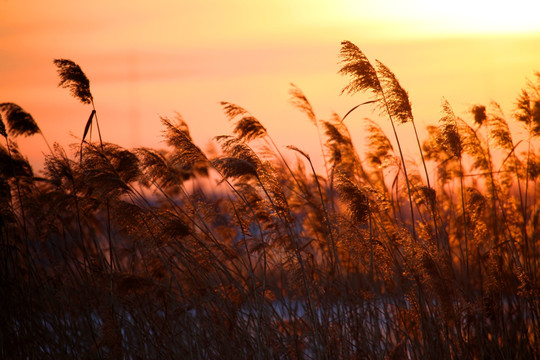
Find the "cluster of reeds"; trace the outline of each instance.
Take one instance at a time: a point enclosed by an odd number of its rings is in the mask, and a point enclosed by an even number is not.
[[[144,148],[126,149],[102,140],[89,81],[78,65],[68,60],[56,60],[62,85],[91,110],[81,142],[71,156],[56,143],[46,157],[44,173],[36,175],[16,144],[16,137],[42,133],[31,115],[14,103],[0,103],[0,132],[5,142],[0,148],[0,235],[1,239],[0,314],[0,357],[8,359],[60,358],[311,359],[473,359],[537,358],[540,348],[539,252],[540,236],[538,199],[540,160],[535,142],[540,134],[540,74],[519,95],[514,116],[524,129],[527,137],[514,141],[507,119],[496,103],[472,108],[469,119],[458,118],[445,100],[440,124],[428,127],[428,139],[419,141],[409,98],[393,73],[378,60],[374,66],[355,44],[342,42],[340,73],[351,77],[343,92],[372,94],[358,106],[376,106],[382,113],[376,121],[366,119],[366,150],[358,152],[343,120],[351,121],[353,109],[342,118],[318,119],[302,90],[292,87],[291,100],[319,130],[324,172],[317,172],[309,155],[295,146],[279,149],[262,123],[244,108],[223,101],[224,113],[233,126],[232,134],[215,138],[221,149],[209,156],[194,143],[183,118],[161,118],[168,147],[163,150]],[[406,161],[395,126],[410,126],[418,145],[420,165]],[[378,123],[389,120],[394,134],[390,140]],[[98,141],[91,141],[94,129],[98,130]]]

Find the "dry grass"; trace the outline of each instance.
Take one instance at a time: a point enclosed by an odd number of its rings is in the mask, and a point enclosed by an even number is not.
[[[184,119],[162,119],[168,149],[127,149],[106,142],[90,143],[85,137],[98,123],[88,80],[78,65],[68,60],[57,60],[62,83],[82,102],[92,107],[79,151],[70,156],[57,144],[47,157],[44,173],[37,177],[15,144],[15,136],[40,132],[32,117],[16,104],[1,103],[0,133],[6,140],[0,151],[0,231],[1,240],[0,313],[0,357],[8,359],[38,358],[297,359],[484,359],[537,358],[540,350],[539,251],[540,232],[538,131],[540,124],[540,75],[520,94],[514,116],[525,128],[528,138],[514,140],[505,116],[496,104],[472,107],[469,119],[457,118],[446,101],[439,125],[428,128],[428,136],[419,147],[425,177],[403,159],[397,134],[391,142],[376,121],[387,121],[416,129],[409,98],[391,71],[378,60],[375,67],[353,43],[343,41],[341,74],[351,76],[344,93],[370,92],[373,97],[362,105],[372,104],[381,110],[381,118],[366,122],[366,150],[358,153],[344,121],[335,115],[327,121],[318,119],[304,93],[293,85],[292,101],[319,130],[326,174],[316,173],[309,154],[293,146],[288,147],[299,156],[295,164],[287,162],[260,121],[239,105],[222,102],[226,117],[233,123],[233,135],[217,137],[221,151],[210,157],[194,144]],[[424,160],[431,163],[429,174]]]

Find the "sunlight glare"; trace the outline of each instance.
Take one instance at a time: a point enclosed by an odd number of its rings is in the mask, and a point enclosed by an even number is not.
[[[536,15],[540,12],[540,2],[529,0],[501,1],[471,0],[455,0],[451,2],[440,2],[428,0],[412,0],[408,1],[392,0],[365,3],[354,0],[341,0],[339,13],[346,17],[346,21],[357,22],[361,19],[367,21],[386,22],[388,26],[394,25],[396,33],[400,32],[402,36],[416,36],[427,37],[445,35],[460,35],[475,34],[479,35],[500,34],[531,34],[540,32],[540,23]]]

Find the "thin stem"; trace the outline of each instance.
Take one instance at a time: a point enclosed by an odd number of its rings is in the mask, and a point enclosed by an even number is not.
[[[425,160],[418,134],[414,119],[412,119],[411,121],[414,130],[415,136],[419,150],[420,155],[426,178],[427,185],[429,190],[433,189],[431,187],[430,180]],[[427,202],[429,205],[429,209],[430,207],[434,228],[435,234],[437,239],[439,239],[439,232],[436,214],[435,207],[431,205],[431,201],[430,203],[429,198]]]
[[[465,255],[466,277],[467,284],[465,285],[468,289],[469,273],[469,266],[468,243],[468,228],[465,203],[464,189],[463,178],[462,173],[463,175],[462,159],[461,154],[459,157],[460,175],[461,200],[462,204],[462,211],[464,231],[465,249]]]
[[[400,143],[399,139],[391,113],[383,90],[381,88],[381,93],[386,110],[392,126],[393,132],[395,137],[399,152],[401,161],[403,166],[404,175],[406,183],[410,208],[412,225],[412,234],[414,239],[418,240],[417,238],[415,224],[414,211],[412,198],[410,185],[409,181],[405,162],[404,157]]]

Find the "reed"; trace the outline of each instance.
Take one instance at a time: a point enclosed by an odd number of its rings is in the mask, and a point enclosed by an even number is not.
[[[344,120],[351,121],[352,109],[342,118],[335,114],[324,120],[318,118],[304,93],[294,85],[291,91],[292,103],[316,126],[325,167],[321,174],[312,163],[312,156],[294,145],[287,146],[297,159],[285,158],[262,122],[238,104],[221,103],[233,133],[216,137],[220,150],[208,154],[195,144],[183,117],[162,118],[165,149],[126,148],[102,140],[89,80],[77,63],[64,59],[55,61],[62,82],[83,105],[92,107],[80,142],[71,154],[56,144],[45,158],[45,169],[37,177],[17,145],[17,136],[41,133],[36,121],[17,104],[0,104],[0,133],[6,140],[0,147],[0,357],[8,359],[32,358],[339,359],[481,359],[536,358],[540,339],[539,228],[538,183],[540,164],[537,145],[540,98],[538,78],[519,95],[514,113],[507,118],[496,104],[474,106],[463,119],[455,115],[449,102],[443,101],[441,121],[427,128],[427,138],[420,143],[407,94],[388,67],[377,61],[374,67],[355,44],[342,42],[340,72],[351,77],[343,92],[370,96],[358,106],[375,106],[381,110],[380,118],[365,120],[366,147],[357,148]],[[405,160],[394,124],[410,124],[420,149],[419,166]],[[518,121],[527,130],[524,138],[512,132],[511,119]],[[386,136],[379,121],[392,121],[393,139]],[[91,141],[94,124],[99,138]]]

